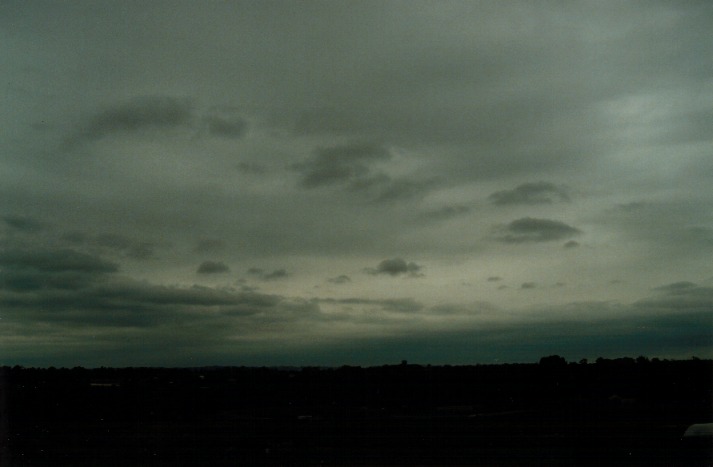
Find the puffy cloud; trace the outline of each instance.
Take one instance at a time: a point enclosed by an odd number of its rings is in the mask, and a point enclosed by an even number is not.
[[[208,260],[201,263],[198,268],[197,271],[198,274],[211,274],[224,273],[229,272],[229,268],[226,264],[222,262],[217,262]]]
[[[370,165],[378,161],[388,160],[391,156],[390,152],[383,146],[370,143],[355,143],[347,145],[337,146],[318,149],[313,158],[301,164],[295,166],[295,169],[302,173],[301,186],[305,188],[315,188],[329,185],[350,183],[357,186],[373,179]]]
[[[176,128],[183,128],[198,131],[203,131],[210,136],[232,139],[243,137],[248,130],[248,123],[236,108],[227,106],[210,108],[203,117],[197,114],[190,100],[160,95],[137,97],[109,107],[92,115],[68,141],[70,145],[86,141],[97,140],[109,135],[123,133],[135,133],[146,131],[166,130]]]
[[[192,107],[187,100],[164,96],[150,96],[135,98],[129,101],[106,109],[94,115],[76,137],[76,141],[98,139],[116,132],[135,132],[144,130],[165,129],[189,125],[194,117]]]
[[[352,297],[354,298],[346,298],[336,299],[328,298],[318,299],[318,301],[325,303],[348,305],[358,305],[375,306],[385,311],[405,313],[411,313],[418,312],[424,309],[424,305],[418,301],[410,298],[392,299],[373,299]]]
[[[351,282],[351,278],[349,276],[345,275],[339,275],[339,276],[331,278],[330,277],[327,281],[330,283],[337,284],[343,284]]]
[[[428,311],[440,315],[448,315],[455,316],[459,315],[467,317],[480,316],[488,314],[492,315],[501,312],[499,308],[488,302],[480,301],[474,303],[462,304],[444,303],[430,307]]]
[[[423,268],[421,266],[413,262],[407,262],[401,258],[394,258],[392,259],[386,259],[380,262],[376,268],[371,268],[367,269],[367,272],[374,275],[385,274],[393,276],[404,274],[414,277],[421,275],[419,271]]]
[[[246,132],[248,127],[248,123],[239,113],[238,109],[230,107],[215,108],[207,115],[204,118],[205,123],[208,133],[213,136],[228,138],[241,138]]]
[[[252,267],[248,269],[247,272],[250,275],[257,276],[261,276],[264,274],[264,270],[261,268]]]
[[[568,188],[562,185],[558,185],[548,182],[535,182],[522,184],[513,189],[499,191],[491,194],[489,198],[494,204],[501,205],[532,204],[546,204],[551,203],[555,200],[560,201],[569,201],[569,197]]]
[[[558,240],[581,234],[580,230],[562,222],[548,219],[540,219],[527,217],[513,221],[502,229],[502,233],[498,238],[499,241],[510,243],[543,242]]]
[[[33,233],[45,229],[45,224],[30,217],[14,215],[2,216],[2,219],[7,226],[15,230],[27,233]]]
[[[252,267],[248,269],[247,274],[254,276],[266,281],[284,279],[288,277],[289,273],[284,269],[276,269],[271,272],[267,272],[261,268]]]
[[[274,280],[287,278],[289,276],[288,272],[284,269],[278,269],[266,274],[264,274],[263,279],[268,280]]]

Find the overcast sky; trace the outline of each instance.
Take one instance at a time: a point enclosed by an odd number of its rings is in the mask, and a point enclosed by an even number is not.
[[[49,365],[339,365],[344,364],[529,362],[554,353],[572,360],[641,355],[664,358],[713,357],[713,2],[408,1],[52,2],[10,0],[0,7],[0,364]]]

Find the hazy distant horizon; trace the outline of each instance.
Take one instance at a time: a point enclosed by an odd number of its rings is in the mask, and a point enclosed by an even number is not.
[[[555,353],[573,361],[602,357],[713,358],[713,60],[713,4],[702,2],[471,2],[383,1],[87,2],[4,1],[0,6],[0,56],[4,65],[0,147],[0,365],[56,366],[349,365],[533,362]]]

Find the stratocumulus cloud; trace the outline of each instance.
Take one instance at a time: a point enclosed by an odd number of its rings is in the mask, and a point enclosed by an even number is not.
[[[143,130],[156,130],[173,128],[188,125],[193,117],[193,111],[191,106],[187,101],[166,96],[149,96],[131,99],[130,101],[113,106],[100,111],[91,117],[76,136],[76,140],[95,140],[119,132],[137,132]]]
[[[562,222],[548,219],[539,219],[527,217],[515,220],[506,225],[502,230],[502,233],[497,237],[500,242],[511,243],[545,242],[564,239],[583,233],[578,229]]]
[[[534,183],[528,183],[520,185],[511,190],[506,190],[498,191],[490,195],[489,198],[494,204],[500,205],[533,204],[548,204],[554,201],[569,201],[568,189],[564,186],[560,186],[547,182],[538,182]]]
[[[385,160],[391,157],[390,153],[382,146],[370,143],[356,143],[347,145],[322,148],[318,149],[312,158],[295,167],[302,174],[301,185],[306,188],[314,188],[336,184],[351,183],[355,186],[360,186],[373,179],[374,175],[370,165],[381,160]]]
[[[231,107],[214,108],[203,118],[208,132],[210,135],[228,138],[240,138],[244,136],[248,127],[248,123],[241,115],[239,109]]]
[[[386,259],[380,262],[376,268],[371,268],[367,269],[367,273],[374,275],[386,274],[391,276],[406,275],[414,277],[419,276],[422,268],[421,266],[413,262],[407,262],[401,258],[395,258],[391,259]]]
[[[589,358],[631,351],[666,358],[712,355],[709,320],[713,238],[710,134],[713,118],[709,55],[713,37],[713,7],[708,2],[650,3],[645,12],[635,3],[428,2],[307,2],[297,7],[277,2],[151,3],[151,5],[77,2],[1,2],[0,19],[5,59],[0,174],[0,364],[178,364],[260,364],[377,363],[399,360],[484,363],[498,359],[537,360],[539,351]]]
[[[198,268],[197,271],[198,274],[210,274],[225,273],[230,271],[230,268],[222,262],[211,261],[209,260],[201,263]]]

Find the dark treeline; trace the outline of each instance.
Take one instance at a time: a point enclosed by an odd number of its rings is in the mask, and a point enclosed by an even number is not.
[[[561,465],[611,463],[622,465],[684,465],[678,443],[688,424],[710,422],[713,415],[713,361],[693,358],[685,361],[640,358],[601,359],[568,363],[560,356],[548,356],[536,364],[441,366],[402,364],[373,367],[301,368],[210,367],[194,368],[2,368],[2,389],[5,402],[4,457],[8,465],[101,465],[316,464],[322,462],[334,464],[438,464],[503,465],[534,464]]]

